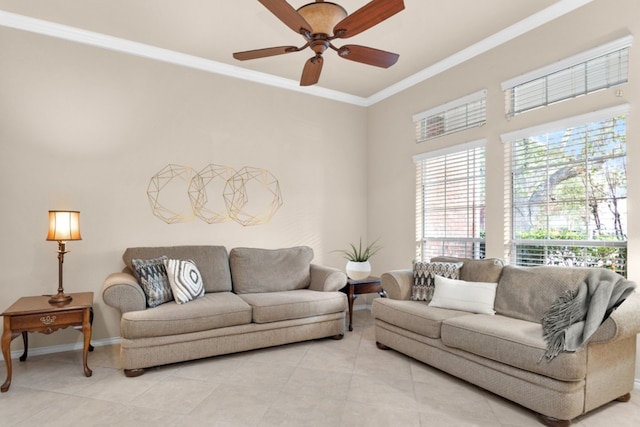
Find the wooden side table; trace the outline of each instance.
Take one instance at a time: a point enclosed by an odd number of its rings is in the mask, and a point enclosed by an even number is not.
[[[83,359],[83,367],[85,376],[90,377],[92,373],[87,364],[87,355],[90,348],[93,292],[71,293],[72,299],[67,305],[53,305],[48,302],[50,296],[40,296],[22,297],[1,314],[4,318],[4,327],[1,340],[1,345],[7,373],[6,379],[0,388],[0,392],[6,392],[10,388],[12,377],[12,368],[10,344],[12,340],[21,334],[23,338],[24,352],[19,361],[26,360],[28,352],[28,332],[38,332],[46,334],[50,334],[59,329],[63,329],[71,326],[82,332],[84,336]]]
[[[381,285],[381,278],[371,276],[362,280],[348,279],[346,286],[340,290],[346,293],[348,298],[349,312],[349,331],[353,331],[352,321],[353,311],[353,304],[358,295],[370,293],[377,293],[382,297],[386,297],[386,293]]]

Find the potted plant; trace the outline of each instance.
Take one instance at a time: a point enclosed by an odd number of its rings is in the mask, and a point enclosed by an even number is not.
[[[369,259],[382,248],[375,243],[380,239],[375,239],[372,243],[363,248],[361,237],[357,248],[354,244],[350,244],[350,249],[336,251],[342,253],[343,257],[348,260],[346,267],[347,276],[351,279],[356,280],[363,280],[370,276],[371,270]]]

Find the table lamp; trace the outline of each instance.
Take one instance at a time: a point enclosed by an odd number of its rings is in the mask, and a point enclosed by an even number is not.
[[[58,254],[59,276],[58,292],[49,299],[49,303],[54,304],[64,304],[69,303],[73,298],[69,295],[64,294],[63,281],[63,269],[64,255],[68,252],[66,249],[66,242],[73,240],[81,240],[79,218],[80,212],[76,211],[55,211],[49,211],[49,227],[47,241],[58,241]]]

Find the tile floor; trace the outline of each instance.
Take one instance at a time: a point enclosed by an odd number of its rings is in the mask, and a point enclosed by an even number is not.
[[[373,322],[368,309],[354,312],[354,329],[340,341],[326,339],[172,365],[154,369],[137,378],[126,378],[119,368],[118,345],[99,347],[88,357],[94,375],[87,379],[82,372],[80,351],[31,357],[25,362],[14,361],[13,381],[9,392],[0,395],[0,426],[294,426],[540,426],[532,412],[393,351],[381,351],[375,346]],[[635,389],[629,403],[615,402],[574,421],[576,427],[640,426],[640,390]],[[0,374],[4,380],[4,366],[2,362]]]

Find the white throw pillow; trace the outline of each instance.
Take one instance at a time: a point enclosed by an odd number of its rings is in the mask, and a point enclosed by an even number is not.
[[[441,276],[435,275],[435,287],[434,294],[429,306],[465,311],[484,314],[495,314],[494,305],[497,283],[479,282],[472,282],[445,278]]]
[[[172,292],[176,303],[183,304],[204,295],[204,290],[202,278],[200,273],[194,262],[190,260],[165,259],[165,265]]]

